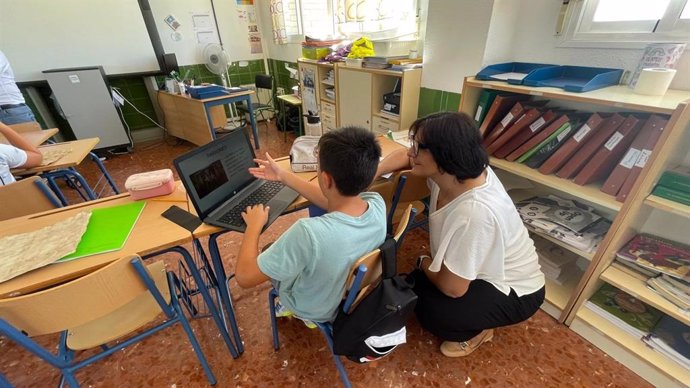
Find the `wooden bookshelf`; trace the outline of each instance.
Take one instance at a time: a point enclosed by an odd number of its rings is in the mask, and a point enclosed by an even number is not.
[[[561,285],[558,284],[547,278],[546,281],[546,295],[544,304],[542,305],[542,309],[554,318],[559,319],[567,305],[572,293],[575,289],[583,273],[579,271],[579,274],[574,274],[568,281]]]
[[[582,251],[570,245],[547,234],[528,228],[529,232],[538,236],[575,254],[590,261],[594,258],[594,253]]]
[[[649,195],[645,200],[645,204],[654,208],[674,214],[687,218],[690,218],[690,206],[680,203],[663,198],[655,195]]]

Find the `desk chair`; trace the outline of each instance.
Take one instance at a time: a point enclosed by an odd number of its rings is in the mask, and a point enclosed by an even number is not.
[[[0,208],[0,220],[4,220],[54,209],[62,206],[58,200],[40,178],[36,176],[33,176],[8,185],[0,186],[0,201],[3,205]]]
[[[346,312],[363,297],[371,284],[375,284],[382,275],[381,252],[378,248],[361,257],[353,264],[352,269],[345,283],[347,285],[344,297],[347,297],[342,308]],[[338,371],[344,386],[350,388],[351,384],[339,356],[333,353],[333,338],[332,334],[333,330],[331,322],[314,322],[320,330],[327,342]],[[269,308],[273,337],[273,342],[274,350],[278,350],[280,346],[277,325],[275,299],[279,296],[274,287],[269,292],[268,296]],[[403,237],[409,225],[409,223],[414,217],[414,209],[410,204],[407,208],[395,233],[394,237],[397,245]]]
[[[258,117],[260,114],[264,122],[265,120],[267,131],[270,118],[267,119],[263,112],[272,112],[275,116],[274,97],[273,77],[271,75],[261,74],[255,75],[255,82],[256,92],[255,96],[257,102],[252,102],[250,107],[240,104],[237,108],[240,112],[253,115],[254,119],[258,121]],[[261,101],[259,90],[261,89],[265,89],[269,91],[271,97],[266,101]]]
[[[430,191],[427,185],[426,178],[419,177],[412,174],[410,170],[405,170],[396,174],[393,180],[393,186],[394,188],[390,203],[387,219],[389,235],[392,230],[392,226],[396,220],[401,219],[404,212],[397,208],[401,205],[411,204],[415,210],[415,214],[420,215],[424,213],[427,217],[415,223],[413,219],[409,229],[415,228],[422,225],[427,222],[428,214],[428,207],[425,199],[430,196]]]
[[[178,301],[179,281],[173,273],[166,271],[163,262],[159,261],[145,266],[137,255],[120,259],[96,271],[75,280],[41,291],[13,298],[0,299],[0,333],[59,370],[62,374],[60,386],[66,381],[72,388],[79,387],[74,372],[178,322],[182,325],[211,385],[215,384],[216,380],[185,316]],[[62,332],[57,356],[37,344],[30,337],[48,334]],[[156,326],[120,342],[108,344],[136,331],[159,316],[162,312],[166,319]],[[75,351],[89,349],[99,347],[103,350],[82,360],[74,360]]]
[[[51,189],[59,199],[61,203],[66,207],[69,203],[56,182],[57,178],[65,181],[69,187],[74,188],[84,201],[94,200],[100,197],[109,186],[115,196],[121,193],[106,168],[98,156],[93,152],[89,152],[89,157],[96,165],[101,172],[101,175],[92,189],[86,180],[74,167],[70,168],[65,168],[44,172],[40,174],[48,183]]]

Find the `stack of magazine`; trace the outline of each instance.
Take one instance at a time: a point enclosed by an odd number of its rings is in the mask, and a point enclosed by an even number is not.
[[[547,279],[551,280],[554,284],[562,285],[574,277],[574,275],[582,273],[576,264],[577,255],[540,237],[534,235],[533,239],[536,251],[537,252],[541,269]]]
[[[563,199],[553,195],[543,197],[534,197],[518,202],[516,206],[523,221],[530,230],[548,235],[584,252],[594,252],[611,225],[611,222],[596,214],[592,208],[575,201]]]
[[[684,311],[690,313],[690,248],[675,242],[663,239],[659,237],[645,234],[635,235],[623,248],[616,253],[617,258],[613,265],[630,275],[646,281],[648,287]]]
[[[606,283],[585,303],[586,308],[612,323],[620,329],[641,340],[650,347],[686,368],[690,368],[690,328],[683,323],[642,302],[636,298]]]

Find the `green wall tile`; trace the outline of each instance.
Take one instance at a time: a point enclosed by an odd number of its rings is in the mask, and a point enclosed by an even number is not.
[[[436,112],[441,110],[442,91],[433,89],[425,88],[421,88],[420,91],[419,107],[418,112],[418,117],[423,117],[431,113]]]
[[[460,103],[460,94],[446,91],[444,91],[444,102],[442,106],[444,111],[458,111]]]

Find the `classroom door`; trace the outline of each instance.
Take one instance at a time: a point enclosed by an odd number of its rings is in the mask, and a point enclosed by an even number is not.
[[[372,84],[372,78],[371,74],[363,71],[353,70],[340,67],[338,70],[338,117],[340,126],[355,125],[371,130]]]

